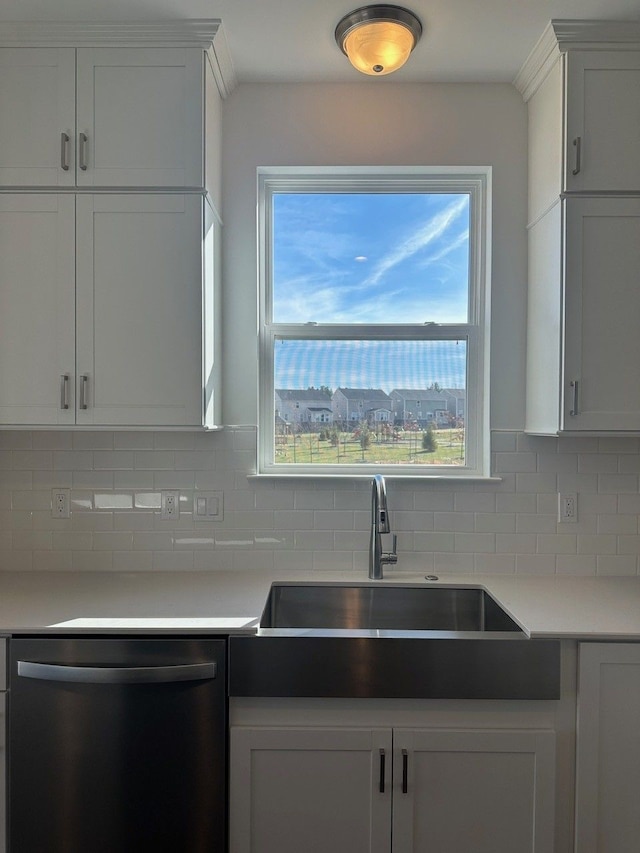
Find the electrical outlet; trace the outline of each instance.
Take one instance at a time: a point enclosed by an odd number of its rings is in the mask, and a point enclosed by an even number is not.
[[[174,520],[179,518],[180,512],[180,491],[161,491],[161,519],[166,520]]]
[[[558,523],[573,523],[577,522],[577,494],[573,493],[566,494],[558,494]]]
[[[61,519],[70,518],[70,489],[58,489],[54,488],[52,491],[52,517]]]

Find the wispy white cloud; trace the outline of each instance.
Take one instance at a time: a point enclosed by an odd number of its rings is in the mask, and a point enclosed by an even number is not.
[[[461,246],[467,244],[469,237],[469,233],[468,229],[462,232],[457,238],[443,245],[443,247],[425,259],[420,265],[422,267],[427,267],[441,260]]]
[[[374,271],[367,280],[366,285],[376,285],[388,271],[428,246],[441,236],[468,208],[468,199],[465,195],[458,198],[417,230],[403,242],[389,252],[378,263]]]

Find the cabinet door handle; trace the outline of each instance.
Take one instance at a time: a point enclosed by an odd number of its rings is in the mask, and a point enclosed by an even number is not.
[[[570,416],[576,416],[579,414],[578,405],[579,401],[578,392],[578,380],[573,380],[570,382],[570,386],[573,390],[573,401],[572,408],[570,411]]]
[[[80,375],[80,401],[79,408],[85,410],[88,408],[88,397],[87,393],[88,383],[88,374]]]
[[[385,771],[386,757],[384,749],[380,749],[380,765],[379,788],[379,792],[384,794],[385,790]]]
[[[70,137],[67,133],[61,132],[61,149],[60,153],[61,165],[62,170],[67,171],[69,170],[69,162],[68,158]]]
[[[402,751],[402,793],[407,795],[408,791],[408,752],[405,748]]]
[[[581,167],[581,137],[577,136],[573,141],[573,144],[576,150],[575,153],[575,166],[571,173],[575,176],[580,173]]]
[[[86,147],[88,140],[88,136],[83,132],[79,132],[79,153],[78,157],[79,161],[79,168],[84,171],[88,170],[87,169],[86,152]]]
[[[64,410],[69,410],[69,398],[68,394],[69,388],[69,374],[61,374],[60,397],[60,408]]]

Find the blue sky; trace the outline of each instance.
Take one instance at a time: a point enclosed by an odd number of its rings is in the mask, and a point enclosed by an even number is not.
[[[469,222],[469,198],[468,194],[384,193],[276,193],[273,197],[273,267],[274,323],[466,323],[468,318]],[[275,388],[305,388],[311,385],[384,388],[425,388],[437,381],[442,387],[463,388],[466,383],[466,347],[463,342],[296,341],[278,342],[275,353]]]
[[[273,253],[274,321],[289,323],[342,323],[346,322],[381,323],[466,322],[468,309],[469,196],[465,194],[373,193],[276,193],[273,197],[274,236]]]

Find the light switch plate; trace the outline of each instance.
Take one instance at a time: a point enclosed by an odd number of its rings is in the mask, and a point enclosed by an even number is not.
[[[193,516],[195,521],[223,521],[223,491],[212,491],[210,492],[194,492],[194,511]]]

